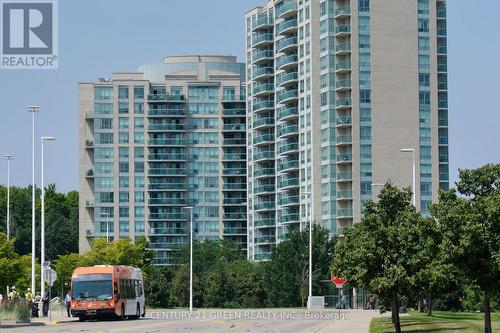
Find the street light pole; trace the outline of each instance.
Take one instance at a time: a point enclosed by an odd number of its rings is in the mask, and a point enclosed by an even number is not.
[[[45,137],[41,137],[41,259],[40,257],[41,265],[41,295],[45,295],[45,285],[44,281],[45,271],[44,265],[45,259],[45,198],[44,175],[44,145],[45,141],[52,141],[56,139],[53,137],[49,137],[43,136]]]
[[[31,234],[32,240],[31,263],[31,291],[34,295],[35,293],[35,234],[36,233],[35,226],[36,221],[35,216],[35,113],[39,112],[40,106],[29,106],[28,111],[32,113],[32,236]]]
[[[307,199],[308,198],[306,207],[308,207],[309,217],[309,274],[308,295],[308,309],[312,309],[312,253],[312,197],[311,192],[303,192]]]
[[[4,157],[7,162],[7,216],[6,214],[7,219],[6,222],[7,240],[10,240],[10,162],[13,158],[13,156],[11,155],[6,154]]]
[[[189,294],[189,311],[192,312],[193,308],[193,207],[187,206],[189,207],[183,207],[183,209],[188,210],[190,210],[190,275]]]
[[[102,219],[103,215],[106,219],[106,240],[108,244],[109,242],[109,220],[110,214],[108,213],[100,213]]]
[[[402,151],[400,152],[407,153],[412,153],[412,169],[413,185],[412,191],[413,193],[412,198],[413,206],[416,207],[416,162],[415,149],[413,148],[404,148],[400,150]]]

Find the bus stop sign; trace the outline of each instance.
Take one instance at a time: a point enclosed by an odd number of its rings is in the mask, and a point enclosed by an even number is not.
[[[342,286],[348,281],[346,280],[348,279],[339,277],[333,276],[331,278],[331,282],[338,288],[342,288]]]

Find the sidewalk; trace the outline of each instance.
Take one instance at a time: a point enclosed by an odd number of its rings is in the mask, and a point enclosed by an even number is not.
[[[349,318],[345,320],[337,320],[333,321],[320,329],[315,331],[315,333],[338,332],[361,333],[365,333],[369,332],[369,328],[371,319],[386,316],[391,314],[389,313],[380,314],[378,310],[348,310]]]

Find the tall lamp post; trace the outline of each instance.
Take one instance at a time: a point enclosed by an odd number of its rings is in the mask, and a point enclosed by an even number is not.
[[[32,236],[31,234],[32,240],[31,265],[31,292],[35,295],[35,232],[36,234],[35,227],[36,220],[35,213],[35,113],[39,112],[40,106],[29,106],[28,109],[29,112],[32,113]]]
[[[307,200],[307,204],[306,207],[308,207],[309,217],[309,273],[308,294],[308,309],[312,309],[312,197],[311,192],[302,192],[302,194],[306,196]]]
[[[400,150],[400,151],[404,153],[412,153],[412,172],[413,182],[412,193],[413,191],[412,198],[413,206],[416,207],[416,164],[415,149],[413,148],[404,148]]]
[[[108,213],[101,213],[100,215],[102,219],[103,215],[106,219],[106,242],[109,243],[109,222],[110,214]]]
[[[189,311],[192,312],[193,308],[193,207],[187,206],[188,207],[183,207],[184,210],[189,210],[190,212],[190,273],[189,292]]]
[[[40,260],[41,264],[41,295],[45,295],[45,284],[44,282],[45,268],[44,264],[45,260],[45,198],[44,175],[44,145],[45,141],[52,141],[56,139],[54,137],[43,136],[41,139],[41,256]]]
[[[7,153],[4,157],[7,162],[7,216],[6,214],[7,219],[6,222],[7,240],[10,240],[10,161],[13,160],[13,156],[8,154]]]

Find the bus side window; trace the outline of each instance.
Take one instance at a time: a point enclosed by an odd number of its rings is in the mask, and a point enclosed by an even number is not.
[[[118,286],[117,282],[114,282],[114,300],[117,301],[120,299],[120,295],[119,293]]]

